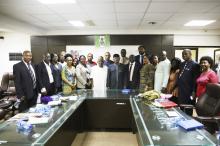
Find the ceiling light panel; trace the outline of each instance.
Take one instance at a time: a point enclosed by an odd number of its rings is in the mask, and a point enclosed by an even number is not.
[[[81,21],[75,20],[73,21],[69,21],[69,23],[76,27],[84,27],[86,25]]]
[[[210,24],[216,22],[216,20],[193,20],[191,21],[187,22],[189,23],[184,24],[184,26],[205,26]]]

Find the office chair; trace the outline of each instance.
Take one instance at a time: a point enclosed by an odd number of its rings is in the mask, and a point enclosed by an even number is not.
[[[202,95],[200,96],[198,101],[194,107],[191,105],[180,105],[180,107],[186,108],[195,108],[198,116],[193,118],[199,121],[205,125],[205,129],[211,133],[212,134],[216,133],[214,132],[220,130],[219,127],[220,129],[220,84],[209,83],[206,87],[206,92]]]
[[[8,115],[7,116],[9,117],[14,115],[15,108],[13,107],[15,106],[13,106],[16,100],[16,94],[14,82],[14,77],[12,73],[8,73],[8,72],[3,74],[0,88],[0,109],[2,109],[3,110],[5,114],[4,116]]]
[[[4,120],[5,113],[6,112],[2,109],[0,109],[0,122],[3,118]]]
[[[14,78],[13,73],[10,73],[8,72],[3,74],[0,88],[0,96],[3,97],[15,96],[16,94],[14,82]]]

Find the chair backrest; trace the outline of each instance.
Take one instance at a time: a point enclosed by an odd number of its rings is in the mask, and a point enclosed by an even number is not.
[[[16,93],[15,88],[14,81],[14,77],[12,72],[6,72],[8,73],[4,73],[2,77],[1,86],[1,92],[10,92],[11,94],[15,94]]]
[[[9,73],[7,72],[8,73],[4,73],[2,77],[1,84],[1,90],[3,91],[7,91],[9,83]]]
[[[220,84],[209,83],[206,87],[206,93],[200,96],[198,102],[196,104],[196,111],[199,117],[200,116],[216,116],[220,114]]]
[[[11,94],[15,95],[16,93],[14,80],[14,76],[12,72],[9,72],[9,80],[7,92],[11,92]]]

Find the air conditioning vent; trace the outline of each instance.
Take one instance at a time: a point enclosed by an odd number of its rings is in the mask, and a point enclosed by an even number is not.
[[[90,26],[95,26],[95,24],[92,20],[88,20],[84,22],[87,24],[85,25]]]

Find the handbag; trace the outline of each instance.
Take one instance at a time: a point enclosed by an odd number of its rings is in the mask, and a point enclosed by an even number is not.
[[[86,89],[92,89],[92,83],[91,79],[87,79],[87,84],[85,86]]]

